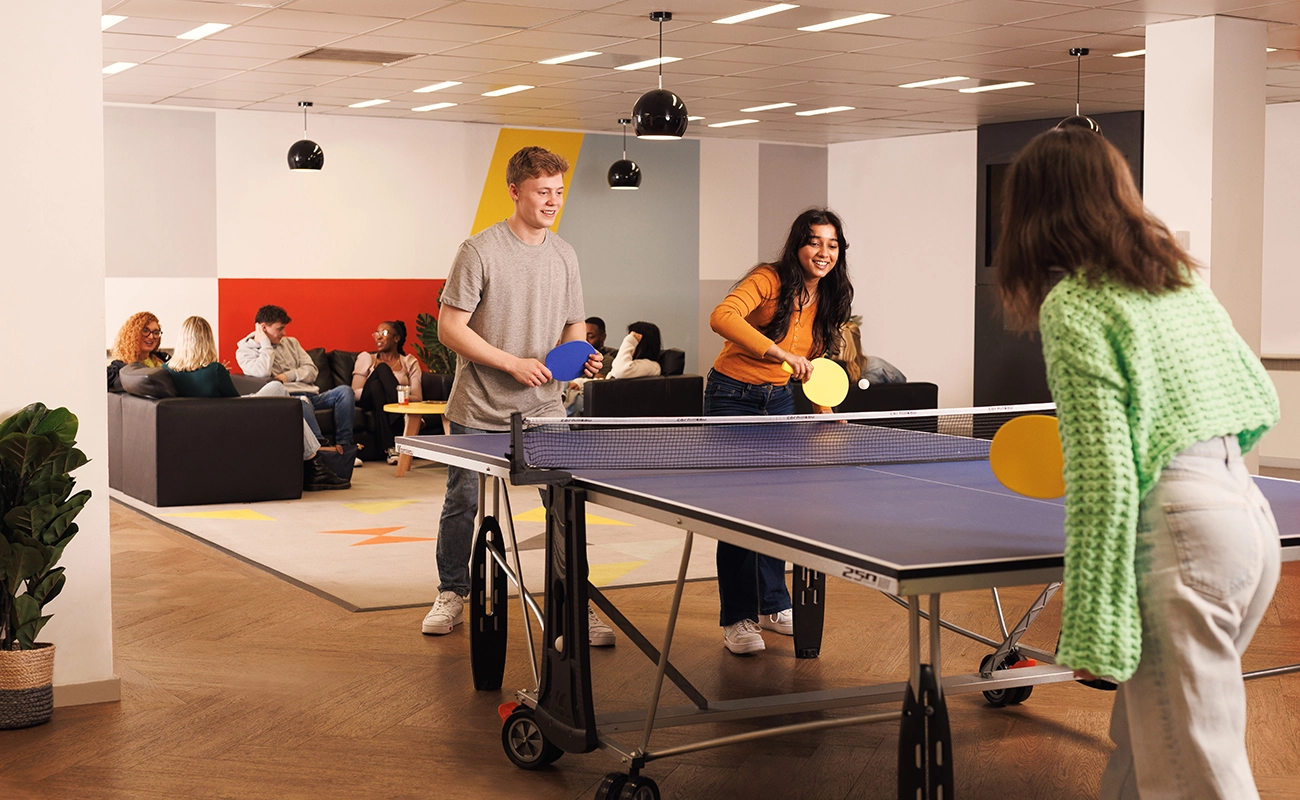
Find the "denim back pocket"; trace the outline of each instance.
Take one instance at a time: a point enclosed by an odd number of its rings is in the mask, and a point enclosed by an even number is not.
[[[1163,507],[1177,557],[1179,573],[1184,584],[1207,597],[1222,600],[1228,599],[1257,580],[1261,568],[1260,543],[1253,511],[1244,499],[1238,503],[1169,503]]]

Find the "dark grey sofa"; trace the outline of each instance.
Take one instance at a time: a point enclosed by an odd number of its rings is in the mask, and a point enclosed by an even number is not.
[[[661,376],[652,377],[594,380],[587,381],[583,388],[583,417],[689,416],[702,416],[704,378],[699,375],[683,375],[686,354],[678,349],[670,348],[662,351],[659,358]]]
[[[249,502],[300,498],[302,493],[302,413],[299,399],[283,397],[220,398],[152,398],[113,392],[108,393],[109,470],[110,486],[156,507]]]

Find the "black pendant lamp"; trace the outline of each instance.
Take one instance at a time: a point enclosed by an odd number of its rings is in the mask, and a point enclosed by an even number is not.
[[[633,108],[633,117],[635,121],[635,133],[637,137],[654,140],[671,140],[680,139],[688,128],[688,112],[684,101],[674,93],[663,89],[662,72],[663,47],[662,42],[662,26],[665,21],[672,21],[672,12],[657,11],[650,14],[650,19],[659,23],[659,47],[660,55],[658,88],[647,92],[638,99]]]
[[[1074,115],[1063,120],[1056,125],[1057,129],[1076,127],[1085,128],[1100,134],[1102,133],[1101,126],[1092,118],[1081,114],[1080,107],[1081,85],[1081,59],[1090,53],[1089,48],[1071,48],[1068,53],[1077,59],[1076,84],[1076,111]]]
[[[306,138],[307,132],[307,109],[314,105],[311,101],[299,101],[298,106],[303,109],[304,119],[304,126],[303,139],[296,142],[288,149],[288,163],[290,170],[313,170],[318,171],[322,169],[324,161],[323,151],[317,143]]]
[[[641,170],[635,162],[627,159],[626,148],[626,127],[633,122],[630,118],[620,118],[618,121],[623,130],[623,158],[613,163],[609,169],[607,176],[609,188],[616,190],[638,190],[641,180]]]

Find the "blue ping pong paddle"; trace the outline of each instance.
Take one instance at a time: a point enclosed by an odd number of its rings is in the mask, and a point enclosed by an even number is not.
[[[586,340],[576,340],[561,344],[551,350],[545,357],[545,363],[553,378],[558,381],[570,381],[582,376],[589,356],[598,352]]]

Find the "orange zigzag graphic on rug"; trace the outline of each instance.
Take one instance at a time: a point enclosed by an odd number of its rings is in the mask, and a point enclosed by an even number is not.
[[[437,537],[414,537],[388,536],[395,531],[402,530],[404,526],[386,527],[364,529],[326,531],[320,532],[330,534],[362,535],[373,537],[362,541],[354,543],[350,546],[412,542],[435,541]]]

